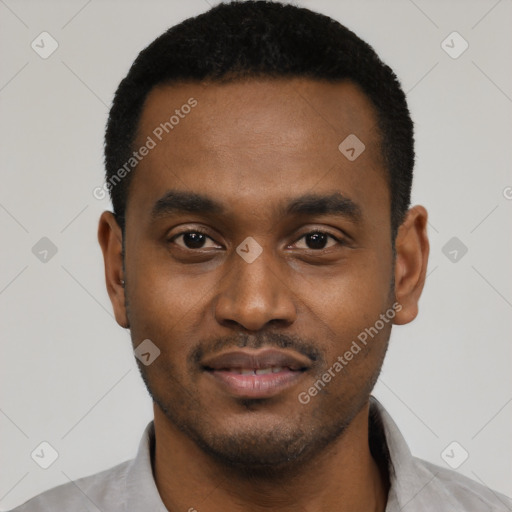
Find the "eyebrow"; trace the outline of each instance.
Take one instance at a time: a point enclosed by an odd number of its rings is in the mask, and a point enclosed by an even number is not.
[[[333,215],[346,218],[356,223],[360,221],[362,217],[361,207],[352,200],[338,192],[329,195],[307,194],[292,199],[287,202],[283,201],[277,210],[278,216],[307,215],[311,216],[318,215]],[[186,191],[170,190],[156,201],[151,211],[151,216],[153,220],[183,213],[193,213],[201,215],[220,215],[225,214],[226,210],[224,206],[216,200],[202,194]]]

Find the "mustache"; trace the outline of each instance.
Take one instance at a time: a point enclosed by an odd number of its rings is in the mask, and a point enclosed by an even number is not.
[[[238,334],[219,338],[206,342],[198,344],[190,353],[188,357],[189,361],[192,365],[197,366],[206,355],[212,355],[224,351],[225,349],[246,348],[257,349],[261,347],[293,350],[307,357],[314,363],[321,363],[326,361],[322,353],[317,347],[317,343],[311,341],[307,341],[296,335],[292,335],[281,333],[266,333],[256,334],[238,333]]]

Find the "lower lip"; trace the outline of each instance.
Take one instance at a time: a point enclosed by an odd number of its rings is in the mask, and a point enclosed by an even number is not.
[[[284,370],[279,372],[259,375],[244,375],[234,372],[219,370],[213,370],[208,372],[214,379],[218,382],[233,396],[247,398],[266,398],[274,396],[293,386],[302,376],[304,372],[300,371]]]

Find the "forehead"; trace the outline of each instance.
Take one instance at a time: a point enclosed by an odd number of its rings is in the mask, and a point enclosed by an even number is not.
[[[171,136],[183,143],[187,128],[196,129],[194,144],[237,146],[241,142],[250,146],[267,142],[270,134],[276,142],[303,147],[317,146],[322,139],[326,144],[342,139],[351,133],[356,133],[369,143],[378,136],[375,111],[368,97],[352,82],[332,82],[303,79],[249,79],[226,83],[206,82],[156,86],[147,96],[139,124],[139,134],[152,133],[160,124],[170,120],[173,115]],[[198,104],[191,109],[187,108],[187,103],[195,100]],[[328,131],[331,137],[325,138]],[[182,123],[185,117],[188,122]]]
[[[347,196],[363,196],[369,187],[383,189],[383,201],[387,199],[387,183],[381,161],[380,138],[374,109],[370,101],[357,86],[349,82],[332,83],[301,79],[253,79],[245,82],[217,83],[185,83],[155,87],[148,96],[141,115],[135,149],[151,143],[152,149],[139,162],[130,187],[130,202],[147,209],[168,189],[178,189],[213,195],[223,201],[254,206],[264,197],[266,201],[281,201],[283,197],[312,192],[316,193],[338,191]],[[339,149],[355,145],[356,151],[364,150],[354,161]]]

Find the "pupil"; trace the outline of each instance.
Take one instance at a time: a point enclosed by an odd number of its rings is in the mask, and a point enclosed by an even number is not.
[[[187,233],[185,234],[184,235],[184,239],[185,245],[190,248],[201,248],[204,243],[205,235],[200,233]]]
[[[326,243],[327,235],[324,233],[314,233],[307,235],[306,239],[309,246],[313,249],[323,249]]]

